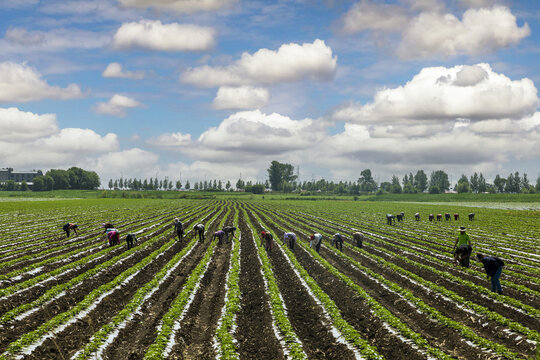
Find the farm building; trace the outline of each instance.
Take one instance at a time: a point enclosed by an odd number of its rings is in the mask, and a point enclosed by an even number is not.
[[[24,181],[28,182],[32,182],[34,178],[38,176],[42,176],[43,174],[41,170],[21,171],[14,171],[13,168],[0,168],[0,183],[4,183],[7,181],[12,180],[18,183]]]

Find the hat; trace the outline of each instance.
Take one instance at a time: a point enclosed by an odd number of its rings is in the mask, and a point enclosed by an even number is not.
[[[461,232],[462,230],[464,232],[466,230],[464,226],[461,226],[460,229],[457,230]]]

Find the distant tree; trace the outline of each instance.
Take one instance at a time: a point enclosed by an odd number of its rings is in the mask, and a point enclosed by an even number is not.
[[[199,190],[199,183],[197,182],[195,182],[194,187],[195,192],[196,191]]]
[[[294,173],[294,169],[293,165],[279,162],[274,160],[272,161],[270,166],[267,170],[269,176],[269,180],[271,187],[273,191],[278,191],[282,190],[283,185],[290,183],[298,178]]]
[[[114,184],[114,188],[117,189],[118,187],[118,179],[115,179]]]
[[[417,188],[419,192],[423,192],[427,189],[428,185],[428,181],[427,176],[423,170],[418,170],[414,178],[413,184],[415,188]]]
[[[364,169],[360,174],[360,178],[358,179],[358,183],[360,187],[360,191],[365,192],[375,192],[377,189],[377,184],[374,179],[373,180],[372,174],[370,169]]]
[[[176,180],[176,184],[175,188],[178,190],[180,190],[182,187],[181,181],[179,179],[177,182]]]
[[[187,180],[185,184],[185,188],[186,190],[190,190],[191,185],[190,184],[189,180]]]
[[[521,177],[519,176],[519,172],[515,172],[514,174],[510,174],[507,178],[505,188],[505,192],[512,193],[519,193],[521,189]]]
[[[437,194],[441,193],[441,191],[439,187],[435,185],[431,185],[428,190],[430,194]]]
[[[245,183],[242,179],[238,179],[238,181],[236,183],[236,188],[239,189],[244,189],[245,187]]]
[[[227,180],[227,182],[225,186],[227,192],[228,191],[229,191],[232,185],[231,186],[230,180]]]
[[[217,181],[215,178],[213,181],[212,188],[213,190],[217,190],[218,188]]]
[[[250,189],[248,190],[254,194],[263,194],[265,190],[265,188],[263,184],[256,184],[254,185],[250,185],[249,187]],[[247,187],[246,186],[246,191],[248,191]]]
[[[499,176],[499,174],[497,174],[494,180],[493,184],[496,189],[497,192],[502,193],[505,191],[506,183],[506,179]]]
[[[56,169],[50,169],[46,174],[46,176],[50,176],[54,181],[54,188],[55,190],[60,189],[68,189],[70,185],[70,178],[68,173],[66,170]]]
[[[439,193],[442,193],[449,189],[450,185],[448,178],[448,175],[442,170],[438,170],[433,172],[432,171],[430,178],[430,187],[434,187],[438,188]],[[431,189],[430,189],[430,193],[433,193]]]
[[[413,186],[411,182],[409,182],[403,186],[403,193],[409,193],[407,194],[417,193],[418,191],[418,189],[417,189]]]
[[[402,188],[400,184],[399,178],[393,174],[392,179],[390,190],[393,193],[402,193]]]
[[[172,190],[173,186],[173,182],[171,181],[169,181],[168,184],[168,190]]]
[[[110,179],[108,185],[109,189],[112,189],[114,186],[113,181],[114,180]]]
[[[487,186],[486,181],[482,173],[480,173],[478,183],[478,192],[483,193],[487,191]]]
[[[20,185],[19,188],[20,191],[28,191],[29,189],[27,182],[23,180]]]
[[[463,174],[459,180],[458,179],[457,187],[456,189],[458,193],[463,193],[470,192],[471,189],[470,188],[469,181],[465,175]]]
[[[469,186],[470,184],[470,188],[473,193],[478,193],[479,183],[479,178],[477,173],[476,172],[471,176]]]
[[[124,187],[124,181],[122,177],[121,177],[119,181],[119,188],[123,189]]]
[[[5,187],[7,191],[15,191],[17,189],[17,185],[14,180],[9,180],[5,182]]]
[[[219,180],[217,185],[217,189],[220,191],[224,190],[223,189],[223,184],[221,180]]]
[[[536,181],[535,189],[537,193],[540,192],[540,176],[539,176]]]
[[[521,180],[521,191],[526,190],[528,193],[529,191],[530,185],[527,174],[525,172]]]
[[[44,191],[45,189],[45,181],[44,176],[38,176],[33,179],[33,186],[32,190],[35,191]]]
[[[391,192],[391,188],[392,184],[391,182],[381,182],[379,188],[381,190],[387,192]]]

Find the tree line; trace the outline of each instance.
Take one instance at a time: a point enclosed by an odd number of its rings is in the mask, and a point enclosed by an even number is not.
[[[77,167],[72,167],[67,170],[57,169],[52,169],[42,176],[36,176],[32,181],[32,190],[35,191],[61,190],[68,189],[91,190],[96,189],[100,186],[100,179],[96,172],[92,171],[87,171]],[[1,190],[10,191],[24,191],[31,190],[27,182],[23,181],[19,184],[11,180],[10,180],[1,185]]]
[[[363,169],[357,181],[343,181],[335,182],[322,179],[315,181],[309,181],[297,182],[297,175],[294,175],[294,167],[290,164],[282,164],[274,160],[267,170],[269,177],[269,185],[273,191],[292,192],[321,192],[342,195],[346,194],[355,195],[370,193],[421,193],[428,192],[432,194],[444,193],[449,190],[451,185],[448,174],[442,170],[432,171],[428,177],[424,170],[417,170],[415,174],[411,172],[400,178],[394,174],[390,181],[376,182],[370,169]],[[535,186],[531,184],[526,173],[522,175],[517,172],[511,173],[505,178],[497,174],[492,184],[487,183],[483,173],[475,173],[468,178],[464,173],[452,189],[460,194],[468,192],[475,193],[540,193],[540,177],[537,178]]]

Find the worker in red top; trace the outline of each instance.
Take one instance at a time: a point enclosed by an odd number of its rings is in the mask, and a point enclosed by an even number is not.
[[[273,246],[273,236],[269,231],[263,230],[261,233],[261,246],[262,246],[264,242],[265,250],[270,251],[272,251],[271,250]]]

